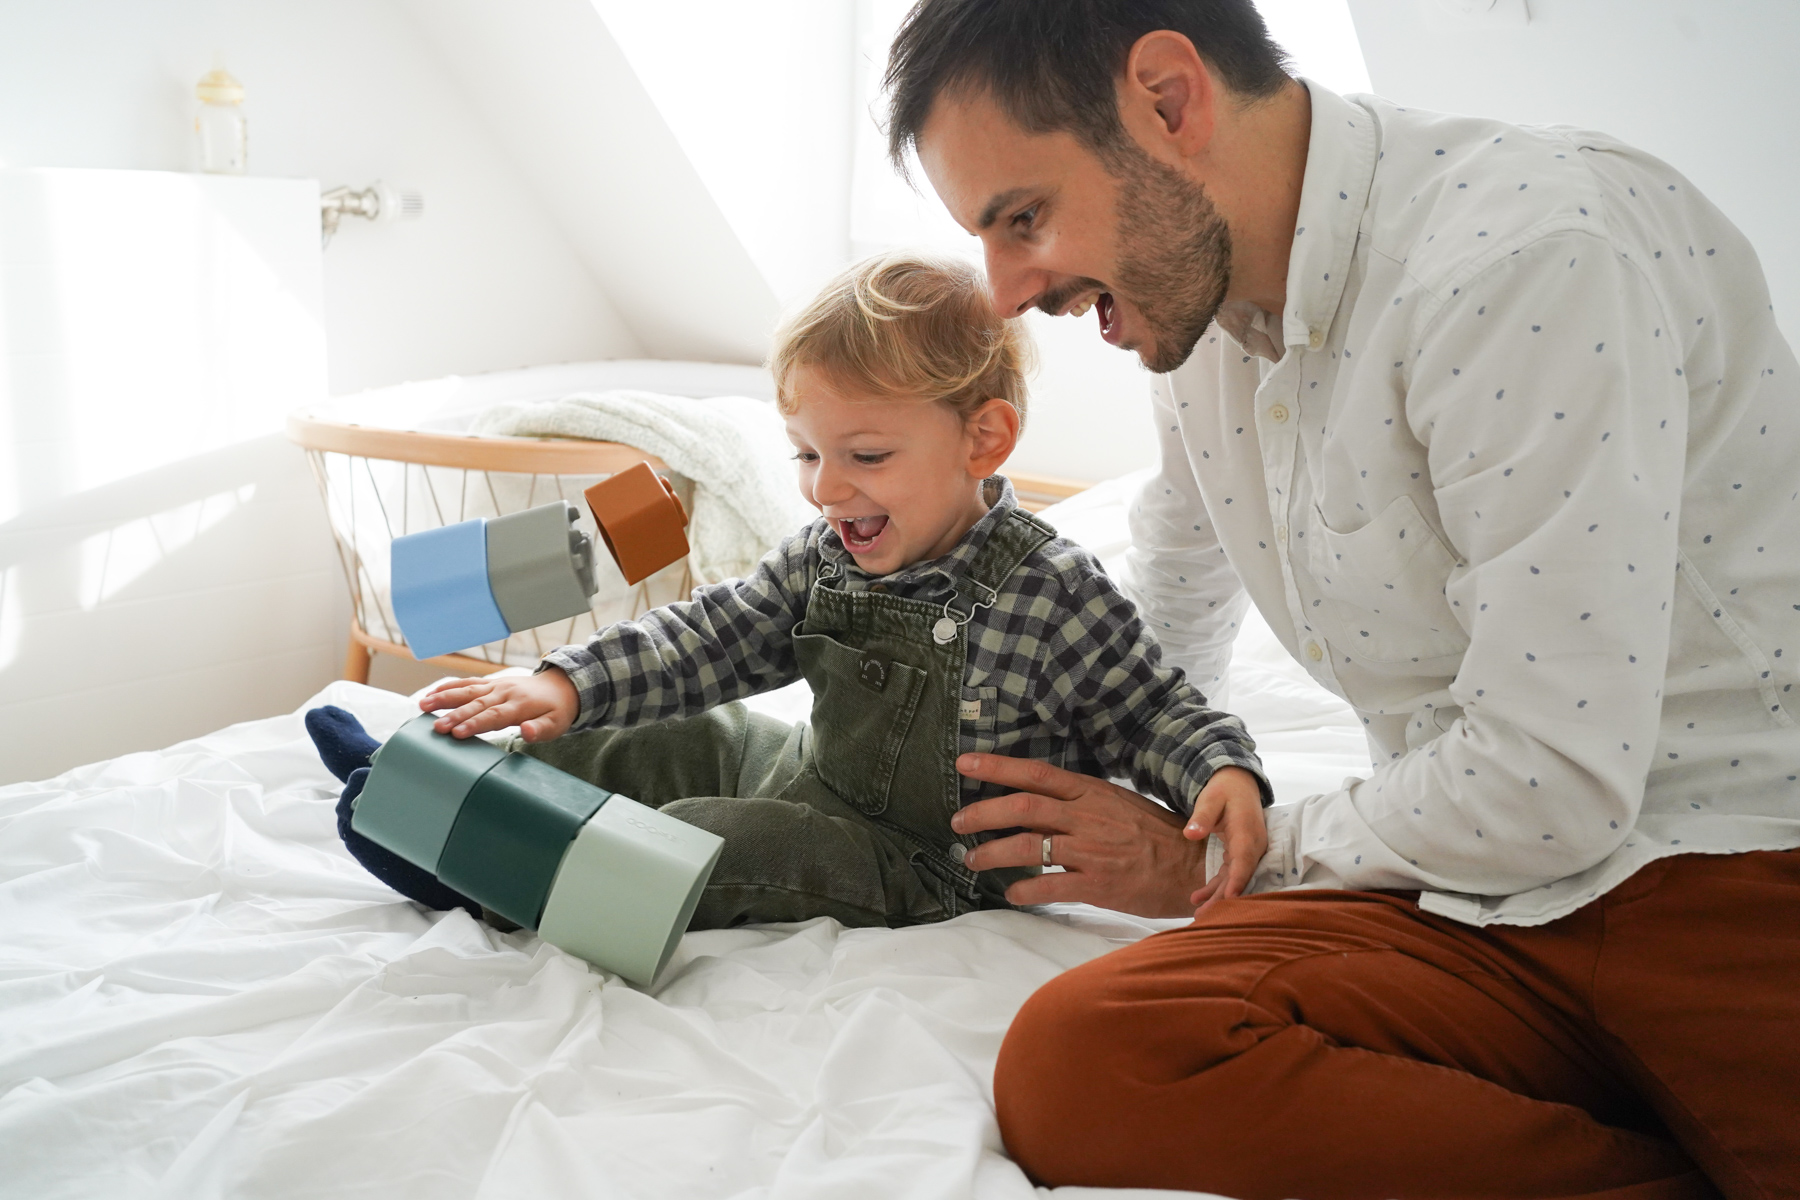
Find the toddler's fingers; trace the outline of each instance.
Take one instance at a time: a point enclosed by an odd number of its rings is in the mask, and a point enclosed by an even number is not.
[[[1215,789],[1203,789],[1202,794],[1197,798],[1195,808],[1183,830],[1184,836],[1193,841],[1203,840],[1212,833],[1226,805],[1224,793]]]
[[[448,681],[427,692],[420,700],[420,708],[425,711],[435,711],[462,705],[483,695],[492,690],[492,685],[481,681]]]

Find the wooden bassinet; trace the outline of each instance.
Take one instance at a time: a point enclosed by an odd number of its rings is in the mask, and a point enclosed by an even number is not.
[[[479,436],[363,425],[305,410],[289,416],[286,436],[305,450],[321,491],[351,596],[352,610],[344,679],[367,683],[373,653],[413,660],[386,596],[387,545],[394,537],[479,516],[494,516],[563,498],[585,511],[580,491],[591,482],[644,461],[663,471],[660,459],[621,443],[561,439]],[[529,665],[554,646],[582,640],[593,628],[684,596],[693,584],[683,563],[627,590],[617,577],[602,587],[590,616],[512,635],[503,642],[424,660],[456,675],[485,675],[512,665]],[[1089,484],[1048,476],[1008,471],[1023,506],[1036,511],[1085,489]]]

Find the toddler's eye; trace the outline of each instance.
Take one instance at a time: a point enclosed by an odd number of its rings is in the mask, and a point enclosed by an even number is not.
[[[810,463],[816,461],[818,457],[817,452],[805,451],[798,451],[793,456],[793,460],[803,463]]]
[[[871,454],[853,454],[853,460],[862,465],[877,465],[889,458],[891,451]]]

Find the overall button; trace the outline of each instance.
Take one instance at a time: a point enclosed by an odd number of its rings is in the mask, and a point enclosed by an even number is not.
[[[952,844],[949,848],[948,852],[951,859],[959,865],[963,864],[969,852],[967,847],[962,843],[958,842]]]
[[[1277,423],[1285,423],[1289,417],[1289,411],[1284,405],[1276,404],[1270,409],[1269,414],[1270,418]]]
[[[1306,648],[1307,655],[1312,661],[1317,662],[1321,660],[1324,653],[1316,641],[1308,641]]]
[[[1287,540],[1288,528],[1285,525],[1277,527],[1275,531],[1277,541],[1284,542]]]
[[[1314,328],[1309,331],[1308,344],[1309,348],[1316,351],[1322,348],[1325,340],[1324,333],[1321,329]]]
[[[885,687],[887,672],[885,665],[877,659],[870,657],[862,660],[859,670],[859,675],[862,682],[874,690],[879,691]]]

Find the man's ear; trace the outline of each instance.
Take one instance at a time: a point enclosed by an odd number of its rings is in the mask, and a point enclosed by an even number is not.
[[[1212,139],[1221,92],[1207,65],[1186,35],[1161,29],[1144,35],[1133,45],[1118,89],[1120,118],[1128,135],[1150,154],[1161,159],[1188,159],[1203,151]]]
[[[1015,449],[1021,430],[1021,419],[1017,409],[1004,399],[994,398],[989,400],[965,418],[964,428],[969,447],[968,472],[976,480],[985,479],[997,472]]]

